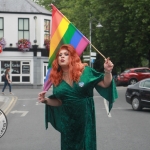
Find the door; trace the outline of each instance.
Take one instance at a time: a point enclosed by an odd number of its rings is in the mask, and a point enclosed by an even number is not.
[[[44,80],[45,80],[48,69],[48,62],[44,62],[43,65],[43,83],[44,85]]]

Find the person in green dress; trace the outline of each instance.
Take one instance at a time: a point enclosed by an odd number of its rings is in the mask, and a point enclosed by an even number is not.
[[[50,75],[49,80],[53,85],[53,94],[48,97],[49,98],[45,97],[46,91],[40,92],[38,96],[39,101],[46,104],[45,107],[45,118],[46,130],[49,122],[55,129],[61,133],[61,150],[97,150],[96,143],[96,129],[95,110],[93,96],[93,89],[95,88],[99,94],[109,101],[109,111],[111,110],[113,103],[118,96],[115,84],[112,78],[112,74],[111,73],[114,66],[110,59],[105,59],[104,66],[104,73],[97,72],[97,71],[90,67],[86,64],[81,62],[80,58],[76,52],[74,46],[67,44],[61,46],[52,65],[52,67]]]

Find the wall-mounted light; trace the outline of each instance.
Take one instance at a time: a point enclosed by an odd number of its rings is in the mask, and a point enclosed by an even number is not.
[[[12,45],[14,44],[10,43],[10,47],[14,46]]]
[[[37,19],[37,16],[34,16],[34,19]]]
[[[35,43],[37,43],[37,40],[32,41]]]

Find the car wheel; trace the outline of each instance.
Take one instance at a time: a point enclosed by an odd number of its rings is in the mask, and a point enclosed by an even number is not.
[[[137,81],[136,79],[135,79],[130,79],[129,84],[132,85],[138,82]]]
[[[137,111],[138,110],[142,110],[141,102],[139,98],[136,96],[132,98],[132,106],[133,110]]]

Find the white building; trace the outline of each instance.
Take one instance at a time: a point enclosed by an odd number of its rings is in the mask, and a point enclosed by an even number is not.
[[[49,53],[44,44],[44,40],[50,38],[51,12],[42,7],[30,0],[0,0],[0,38],[3,37],[6,42],[5,47],[0,55],[0,86],[2,87],[3,84],[2,77],[6,68],[10,68],[10,78],[12,81],[12,85],[23,88],[26,87],[37,88],[42,86],[44,82],[44,78],[46,74],[48,61],[48,57]],[[16,44],[21,39],[26,39],[30,41],[32,46],[29,51],[23,52],[19,50]]]

